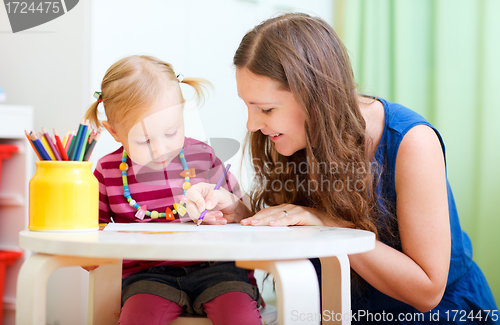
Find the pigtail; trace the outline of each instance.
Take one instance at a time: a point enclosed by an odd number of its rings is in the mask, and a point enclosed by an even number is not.
[[[198,78],[190,77],[192,78],[185,77],[187,78],[183,78],[180,82],[186,84],[190,86],[195,89],[196,95],[196,102],[199,107],[201,107],[204,103],[207,97],[209,88],[213,89],[213,85],[207,80],[202,78]]]
[[[98,106],[100,102],[101,101],[97,100],[95,102],[91,104],[91,105],[88,109],[85,115],[85,120],[89,120],[90,122],[90,124],[95,126],[95,128],[100,128],[102,125],[98,117]]]

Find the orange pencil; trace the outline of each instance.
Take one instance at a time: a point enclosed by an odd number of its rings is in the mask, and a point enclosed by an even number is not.
[[[69,160],[67,155],[63,147],[62,143],[58,134],[55,128],[53,130],[56,142],[57,147],[64,161],[68,161]]]
[[[39,160],[43,160],[40,155],[38,151],[36,149],[32,141],[31,140],[29,135],[27,131],[25,129],[25,133],[27,138],[29,142],[39,159]]]

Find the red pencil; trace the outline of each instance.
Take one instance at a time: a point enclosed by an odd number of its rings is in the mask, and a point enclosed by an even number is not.
[[[57,146],[57,148],[58,148],[63,160],[66,161],[68,161],[69,160],[66,152],[63,147],[62,143],[58,134],[55,128],[53,130]]]

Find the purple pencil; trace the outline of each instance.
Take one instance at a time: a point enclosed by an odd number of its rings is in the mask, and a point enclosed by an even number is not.
[[[47,131],[42,126],[42,131],[45,138],[56,159],[56,160],[60,161],[62,160],[61,155],[60,155],[58,150],[55,145]]]
[[[218,190],[222,184],[228,172],[231,165],[229,164],[227,164],[226,169],[225,169],[223,174],[216,185],[214,189],[214,190]],[[199,226],[202,222],[202,221],[206,214],[207,213],[207,209],[205,209],[201,214],[199,218],[198,219],[197,226]]]

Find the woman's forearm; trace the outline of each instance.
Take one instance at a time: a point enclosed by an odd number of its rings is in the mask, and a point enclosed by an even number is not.
[[[429,278],[425,271],[407,255],[377,240],[375,249],[371,251],[349,256],[351,267],[363,278],[374,287],[387,295],[411,305],[422,312],[427,312],[436,306],[440,301],[444,292],[446,281],[444,284]]]

